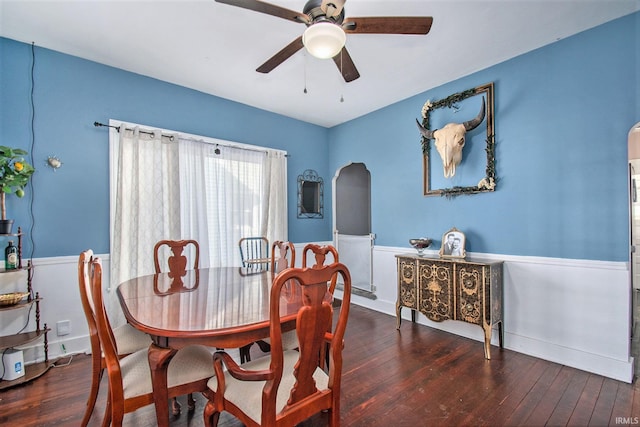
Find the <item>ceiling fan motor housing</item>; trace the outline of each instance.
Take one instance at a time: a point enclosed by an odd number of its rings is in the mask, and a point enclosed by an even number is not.
[[[322,0],[309,0],[305,5],[303,9],[303,13],[309,16],[311,22],[306,25],[310,26],[318,22],[330,22],[341,26],[345,16],[345,12],[344,7],[339,14],[331,17],[327,17],[325,13],[321,8]]]

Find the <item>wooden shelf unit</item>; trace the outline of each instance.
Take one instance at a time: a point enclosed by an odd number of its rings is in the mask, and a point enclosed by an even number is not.
[[[14,380],[0,380],[0,391],[18,385],[23,384],[41,376],[49,370],[52,365],[48,358],[48,332],[51,332],[46,323],[41,328],[40,309],[40,304],[42,300],[38,292],[34,293],[32,286],[33,270],[31,260],[27,260],[26,265],[23,265],[22,248],[22,230],[18,226],[18,232],[11,234],[0,234],[0,238],[7,240],[11,237],[17,237],[18,241],[18,268],[13,270],[0,269],[0,274],[16,274],[22,271],[26,271],[27,278],[26,283],[28,295],[27,299],[20,302],[14,305],[6,306],[0,306],[0,312],[17,311],[28,311],[28,317],[27,322],[30,322],[31,309],[34,305],[35,325],[35,330],[28,330],[24,332],[4,336],[0,336],[0,354],[9,349],[22,346],[41,339],[44,351],[44,361],[28,365],[24,367],[25,375]]]

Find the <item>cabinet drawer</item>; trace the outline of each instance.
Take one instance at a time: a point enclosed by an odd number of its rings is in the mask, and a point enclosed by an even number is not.
[[[464,321],[473,324],[482,325],[483,319],[489,316],[488,305],[490,301],[489,288],[485,286],[485,271],[482,266],[474,265],[457,265],[456,272],[457,293],[456,298],[456,319]]]
[[[419,280],[419,311],[425,315],[431,320],[439,322],[445,320],[452,319],[453,307],[453,273],[452,264],[430,261],[426,261],[418,260]]]
[[[417,284],[416,264],[414,260],[410,259],[398,259],[398,301],[400,305],[413,309],[418,309]]]

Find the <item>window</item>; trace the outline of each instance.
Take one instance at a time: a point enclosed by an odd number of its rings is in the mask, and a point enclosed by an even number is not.
[[[238,239],[248,236],[265,236],[270,240],[287,240],[286,152],[163,130],[145,128],[134,124],[110,121],[111,219],[111,281],[114,286],[132,277],[153,273],[153,245],[161,239],[194,239],[200,242],[201,267],[241,266]]]

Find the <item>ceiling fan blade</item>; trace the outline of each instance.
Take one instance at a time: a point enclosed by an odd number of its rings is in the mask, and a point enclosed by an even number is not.
[[[340,53],[333,58],[334,61],[341,73],[345,81],[346,82],[350,82],[360,77],[360,75],[353,61],[346,48],[344,46]]]
[[[331,17],[340,15],[344,6],[345,0],[323,0],[320,6],[321,10],[325,13],[327,18],[331,18]]]
[[[286,60],[294,54],[299,50],[303,48],[302,36],[301,35],[269,59],[266,62],[256,69],[257,72],[268,73]]]
[[[357,18],[348,18],[342,26],[346,33],[363,34],[416,34],[425,35],[430,31],[433,20],[433,17],[361,17]]]
[[[307,15],[275,5],[257,0],[214,0],[217,2],[247,9],[278,17],[296,22],[310,23],[310,19]]]

